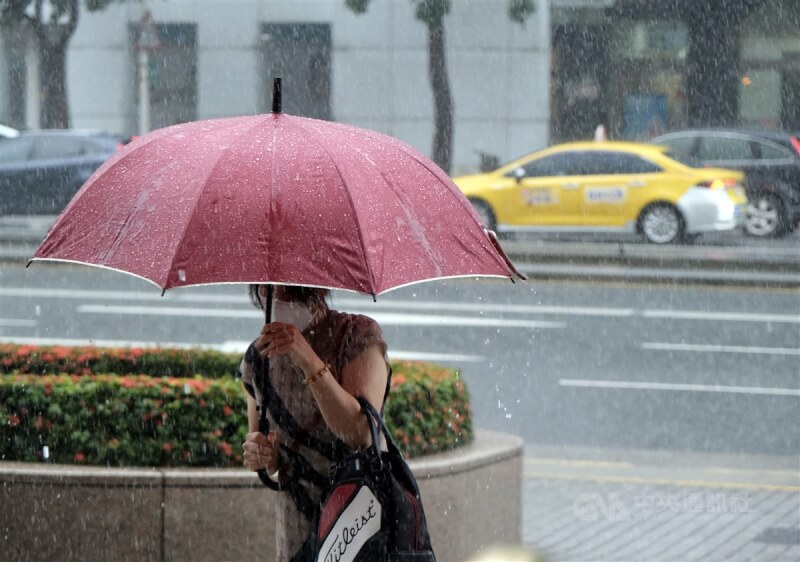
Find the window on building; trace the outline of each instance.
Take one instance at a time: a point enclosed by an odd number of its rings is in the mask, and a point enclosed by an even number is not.
[[[330,24],[287,23],[275,24],[262,24],[261,34],[263,69],[262,94],[263,106],[267,111],[271,108],[273,77],[282,77],[282,110],[290,114],[322,119],[331,119],[331,56],[332,44]]]
[[[160,45],[158,49],[149,53],[147,70],[149,86],[150,106],[150,130],[156,129],[176,124],[197,120],[197,24],[179,23],[168,24],[156,24]],[[130,31],[131,42],[135,44],[138,35],[138,24],[131,24]],[[138,88],[134,88],[137,108],[140,102],[138,98]],[[132,48],[134,57],[138,57],[138,49]],[[138,71],[135,80],[139,80]],[[137,63],[134,68],[139,68]]]

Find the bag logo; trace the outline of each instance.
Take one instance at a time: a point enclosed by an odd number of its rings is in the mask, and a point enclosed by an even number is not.
[[[381,505],[368,486],[362,486],[353,500],[337,519],[319,551],[317,562],[353,562],[361,549],[371,537],[380,531],[382,510]]]

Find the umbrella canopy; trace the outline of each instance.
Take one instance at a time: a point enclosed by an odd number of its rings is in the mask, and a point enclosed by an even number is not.
[[[157,130],[132,142],[98,169],[63,211],[32,259],[83,263],[123,271],[147,279],[162,288],[217,283],[279,283],[345,289],[375,295],[396,287],[431,279],[464,276],[520,277],[492,234],[483,228],[471,205],[448,176],[423,154],[397,139],[358,127],[277,113],[193,122]]]

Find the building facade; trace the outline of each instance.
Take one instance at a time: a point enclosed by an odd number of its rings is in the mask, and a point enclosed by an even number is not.
[[[552,142],[591,137],[597,124],[604,123],[613,139],[645,140],[664,131],[684,128],[690,124],[687,106],[687,54],[693,40],[677,2],[654,3],[643,0],[553,0],[552,20],[551,137]],[[722,32],[734,35],[738,58],[736,85],[737,112],[731,125],[747,127],[781,128],[800,132],[800,0],[761,0],[738,26],[738,30],[727,29],[730,13],[710,11],[708,26],[723,27]],[[712,54],[704,63],[710,70],[718,62]],[[708,0],[696,0],[697,4],[715,5]]]
[[[372,1],[366,14],[356,15],[340,0],[174,0],[116,3],[97,13],[84,11],[68,49],[67,85],[72,127],[105,129],[127,135],[139,134],[144,119],[151,129],[191,120],[269,112],[273,76],[283,77],[284,112],[339,121],[380,131],[401,139],[430,155],[432,151],[434,104],[428,73],[427,27],[415,18],[413,1],[407,0]],[[445,20],[447,59],[454,111],[453,175],[477,169],[482,151],[505,160],[549,144],[549,68],[550,32],[548,0],[537,0],[537,10],[523,26],[509,21],[506,0],[458,0]],[[35,46],[23,29],[4,29],[0,76],[6,83],[0,90],[0,123],[32,128],[39,126],[38,69]],[[139,40],[145,10],[150,11],[158,45]]]

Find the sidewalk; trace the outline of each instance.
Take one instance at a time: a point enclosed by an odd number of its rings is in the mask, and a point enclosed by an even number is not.
[[[621,453],[615,457],[611,451],[549,449],[528,447],[524,468],[523,491],[525,508],[523,542],[553,562],[602,561],[688,561],[747,560],[793,562],[800,560],[800,457],[737,457],[726,455],[679,454],[667,457],[664,453]]]

